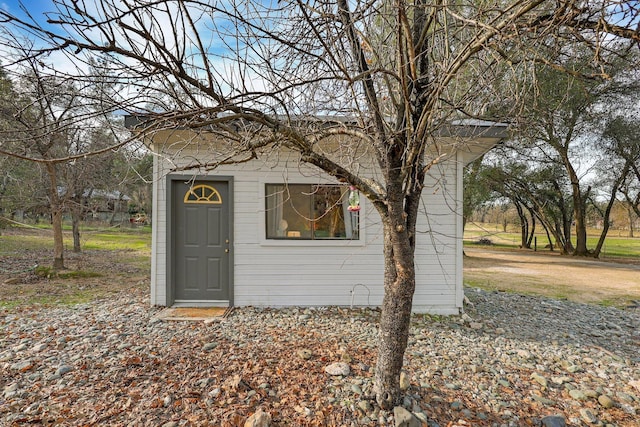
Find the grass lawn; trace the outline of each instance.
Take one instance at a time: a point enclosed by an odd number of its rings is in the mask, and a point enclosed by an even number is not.
[[[482,237],[491,240],[495,248],[518,248],[520,244],[520,235],[519,230],[507,227],[507,232],[504,232],[502,226],[498,224],[484,224],[468,223],[465,228],[464,239],[464,245],[475,245]],[[632,260],[640,260],[640,237],[636,237],[632,238],[619,236],[617,231],[610,231],[604,243],[600,258],[602,259],[613,258],[629,258]],[[549,243],[545,233],[536,233],[538,245],[537,250],[541,252],[550,250],[546,247]],[[600,230],[588,230],[588,237],[587,244],[590,249],[595,248],[599,237]]]
[[[130,228],[87,228],[81,230],[82,253],[72,253],[73,242],[70,230],[64,230],[65,260],[65,270],[55,271],[51,268],[52,261],[53,236],[50,228],[36,227],[38,228],[6,228],[0,236],[0,306],[7,309],[18,308],[24,305],[38,305],[75,304],[89,302],[123,290],[139,292],[148,292],[151,238],[150,227]]]

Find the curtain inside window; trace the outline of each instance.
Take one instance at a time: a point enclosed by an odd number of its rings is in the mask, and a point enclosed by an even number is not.
[[[283,209],[285,185],[272,185],[274,184],[266,186],[266,211],[267,238],[281,238],[286,236],[288,225],[287,221],[283,217]]]

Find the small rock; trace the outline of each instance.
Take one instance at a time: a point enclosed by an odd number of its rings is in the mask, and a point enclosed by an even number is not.
[[[461,410],[464,406],[462,402],[458,401],[455,401],[451,403],[450,407],[454,410]]]
[[[541,421],[543,427],[566,427],[566,421],[563,416],[556,415],[552,415],[554,416],[548,416],[544,417]]]
[[[218,346],[218,343],[214,342],[209,342],[211,343],[207,343],[203,346],[203,350],[206,351],[210,351],[214,349]]]
[[[72,371],[73,369],[73,367],[67,365],[63,365],[59,367],[58,367],[55,373],[57,375],[62,376]]]
[[[608,409],[614,407],[615,405],[615,401],[608,396],[603,394],[598,397],[598,401],[603,407]]]
[[[399,381],[400,389],[404,391],[408,389],[410,386],[410,380],[408,376],[405,372],[401,372]]]
[[[364,413],[368,413],[372,408],[370,403],[369,402],[365,400],[360,400],[357,405],[359,409],[363,411]]]
[[[15,383],[11,385],[4,388],[3,395],[6,399],[8,399],[13,396],[17,394],[17,390],[19,389],[19,383]]]
[[[313,354],[311,350],[307,349],[298,349],[296,353],[298,357],[304,360],[310,360]]]
[[[313,411],[305,406],[302,406],[296,405],[294,408],[295,411],[307,417],[310,417],[313,413]]]
[[[26,343],[22,343],[12,349],[17,352],[26,350],[28,348],[28,344]]]
[[[359,369],[364,370],[362,371],[368,372],[370,369],[371,368],[367,365],[361,362],[359,362],[358,365]]]
[[[633,380],[628,383],[629,385],[630,386],[634,388],[639,392],[640,392],[640,380]]]
[[[637,414],[637,410],[634,406],[626,404],[619,405],[623,411],[624,412],[628,414],[636,416],[635,415]]]
[[[582,372],[582,368],[580,366],[576,365],[570,365],[566,367],[566,370],[571,373],[575,373]]]
[[[342,353],[340,359],[343,362],[349,363],[352,361],[352,357],[347,353]]]
[[[534,393],[531,394],[532,399],[538,402],[548,406],[556,405],[557,402],[556,402],[552,400],[538,395]]]
[[[518,357],[520,357],[526,359],[530,359],[532,355],[531,354],[528,350],[519,349],[517,352]]]
[[[5,351],[7,352],[0,353],[0,362],[7,362],[11,360],[15,357],[15,355],[14,353],[10,351]]]
[[[270,414],[263,411],[262,409],[258,409],[255,413],[250,416],[244,424],[244,427],[269,427],[271,422],[271,418]]]
[[[510,388],[511,386],[511,384],[506,380],[501,378],[497,380],[497,383],[506,388]]]
[[[350,373],[350,369],[349,365],[345,362],[335,362],[325,367],[324,369],[326,373],[332,376],[348,376]]]
[[[479,330],[483,328],[483,324],[479,322],[471,322],[469,325],[470,328],[475,330]]]
[[[583,401],[587,400],[588,398],[586,394],[581,390],[576,389],[574,390],[569,390],[569,394],[574,400]]]
[[[572,379],[568,377],[564,376],[559,376],[561,377],[552,377],[550,381],[557,385],[561,385],[572,381]]]
[[[242,390],[247,390],[251,389],[248,383],[242,379],[241,375],[235,375],[234,377],[228,378],[224,381],[223,388],[227,390],[235,391]]]
[[[626,393],[622,392],[619,392],[618,391],[617,396],[619,399],[629,403],[633,403],[635,399],[630,395]]]
[[[546,388],[548,386],[548,382],[546,378],[539,374],[535,372],[531,374],[530,378],[539,384]]]
[[[16,371],[25,372],[29,370],[34,366],[32,361],[28,360],[24,360],[24,361],[17,362],[11,365],[9,369]]]
[[[41,343],[36,345],[35,345],[32,350],[35,352],[38,352],[42,351],[47,348],[47,344],[45,343]]]
[[[428,425],[429,421],[427,416],[424,412],[420,411],[421,412],[414,412],[413,414],[422,424],[423,425]]]
[[[597,399],[599,397],[600,393],[599,394],[596,390],[590,389],[586,389],[588,390],[584,390],[584,393],[587,398]]]
[[[403,407],[397,406],[393,409],[394,413],[395,427],[421,427],[421,422],[409,411]]]
[[[196,380],[196,385],[203,388],[207,387],[209,384],[214,382],[214,380],[210,378],[204,378],[197,381]]]
[[[582,420],[588,424],[596,424],[598,421],[597,417],[593,414],[591,410],[587,408],[583,408],[578,411]]]

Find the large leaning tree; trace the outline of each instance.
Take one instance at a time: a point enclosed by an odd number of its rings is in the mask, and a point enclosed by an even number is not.
[[[622,44],[599,54],[606,58],[601,64],[594,64],[591,50],[585,51],[582,45],[564,43],[564,52],[560,51],[556,62],[563,65],[563,69],[555,69],[540,65],[535,68],[537,84],[529,89],[517,125],[517,140],[514,148],[520,155],[522,165],[556,165],[563,171],[567,185],[559,187],[567,194],[571,209],[567,231],[575,230],[575,244],[567,237],[561,244],[562,251],[577,256],[598,257],[608,230],[609,214],[621,186],[630,170],[630,163],[623,158],[625,151],[610,149],[604,142],[603,130],[614,117],[622,115],[633,116],[637,114],[640,107],[637,100],[640,92],[640,75],[637,65],[637,50]],[[601,212],[604,227],[594,248],[589,248],[587,241],[587,216],[589,206],[599,205],[591,202],[597,198],[610,207]],[[514,181],[522,177],[515,174]]]
[[[0,11],[4,24],[42,41],[42,55],[65,55],[69,61],[80,62],[97,55],[119,80],[128,84],[130,94],[152,121],[145,133],[182,126],[196,132],[214,132],[228,142],[214,163],[199,163],[204,170],[220,163],[257,157],[270,150],[285,149],[298,153],[300,161],[317,167],[339,180],[350,183],[366,196],[379,213],[384,233],[384,295],[380,325],[379,348],[375,376],[377,403],[384,408],[391,408],[400,398],[399,377],[408,336],[415,281],[414,259],[416,224],[425,175],[438,158],[433,138],[445,123],[462,118],[484,118],[485,108],[498,96],[517,96],[519,85],[533,82],[527,63],[550,61],[538,53],[538,46],[560,38],[578,40],[593,50],[595,62],[608,43],[623,39],[639,43],[637,2],[600,0],[594,1],[495,0],[471,1],[443,0],[349,1],[345,0],[225,1],[104,0],[100,1],[54,0],[46,21]],[[375,179],[361,175],[352,155],[363,145],[374,153],[380,170]],[[320,141],[335,135],[350,136],[351,145],[341,146],[341,153],[322,151]],[[495,93],[490,83],[497,78],[511,82],[510,93]],[[90,80],[86,74],[76,78]]]

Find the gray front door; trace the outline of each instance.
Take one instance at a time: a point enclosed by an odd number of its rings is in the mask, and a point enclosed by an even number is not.
[[[228,181],[196,181],[186,182],[175,179],[172,183],[173,219],[173,280],[174,298],[176,302],[222,302],[230,300],[231,242],[231,225],[230,216],[231,198]]]

